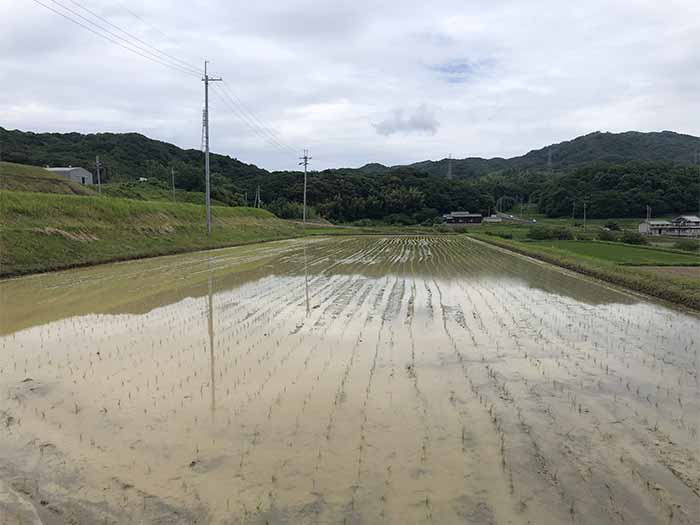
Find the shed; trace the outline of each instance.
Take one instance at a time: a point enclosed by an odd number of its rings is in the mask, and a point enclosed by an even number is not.
[[[91,172],[83,168],[69,166],[67,167],[46,167],[45,169],[50,172],[67,178],[75,182],[85,185],[93,185],[93,176]]]
[[[481,214],[473,213],[466,211],[455,211],[448,214],[443,215],[443,219],[445,223],[450,224],[481,224],[483,218]]]

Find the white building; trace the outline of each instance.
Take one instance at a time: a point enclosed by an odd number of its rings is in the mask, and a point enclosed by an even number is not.
[[[92,173],[85,169],[80,167],[60,167],[52,168],[47,166],[45,169],[50,172],[67,178],[75,182],[86,185],[93,185],[93,178]]]
[[[673,219],[672,221],[658,220],[650,220],[642,222],[639,226],[639,233],[653,236],[660,235],[678,237],[700,237],[700,217],[692,215],[683,215]]]

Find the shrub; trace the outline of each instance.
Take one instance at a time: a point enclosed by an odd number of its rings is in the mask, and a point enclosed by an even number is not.
[[[443,233],[447,233],[451,231],[449,226],[448,226],[444,224],[437,224],[439,225],[435,225],[434,228],[437,232]]]
[[[497,233],[496,235],[504,239],[511,239],[513,238],[513,234],[510,232],[500,232],[502,233]]]
[[[608,221],[607,223],[606,221],[605,227],[612,231],[620,231],[620,227],[618,223],[614,221]]]
[[[640,245],[644,245],[648,244],[647,238],[637,232],[629,231],[624,231],[622,237],[622,242],[627,244]]]
[[[683,239],[676,242],[673,247],[676,249],[686,251],[692,252],[696,252],[700,251],[700,242],[690,239]]]
[[[568,228],[556,226],[537,226],[529,228],[527,235],[529,239],[538,240],[549,240],[553,239],[562,240],[569,240],[574,239],[574,235]]]
[[[602,241],[608,241],[610,242],[617,241],[617,235],[611,231],[604,231],[606,230],[602,231],[598,234],[598,239]]]

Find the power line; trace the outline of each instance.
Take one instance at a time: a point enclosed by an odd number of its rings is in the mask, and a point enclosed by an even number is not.
[[[129,46],[137,49],[149,55],[156,60],[162,60],[171,64],[172,66],[177,67],[185,71],[189,71],[200,76],[201,71],[188,65],[184,66],[170,60],[160,57],[143,46],[134,43],[117,34],[105,27],[89,19],[57,0],[50,0],[52,3],[57,5],[88,23],[94,26],[125,43]],[[75,2],[72,2],[81,7],[81,8],[99,18],[102,18]],[[125,32],[119,28],[118,28],[120,31]],[[163,53],[158,50],[159,53]]]
[[[147,59],[183,73],[199,78],[199,73],[194,73],[179,66],[152,56],[142,53],[136,49],[130,47],[122,42],[102,33],[62,12],[44,3],[40,0],[32,0],[36,3],[94,34],[119,46],[128,51]],[[50,0],[56,3],[55,0]]]
[[[279,138],[279,134],[273,131],[270,127],[265,125],[261,120],[248,110],[239,98],[235,96],[228,87],[222,85],[223,89],[222,93],[228,100],[230,104],[246,123],[260,135],[273,145],[292,154],[296,154],[296,149],[285,143]]]
[[[267,125],[251,111],[247,109],[245,104],[241,100],[231,89],[227,84],[221,85],[229,95],[229,96],[235,100],[242,110],[245,113],[269,135],[275,140],[295,153],[296,149],[286,145],[278,133],[271,127]]]
[[[286,154],[294,152],[293,148],[278,141],[272,136],[264,132],[264,128],[254,122],[227,96],[225,91],[214,90],[214,92],[225,105],[228,106],[238,119],[243,123],[254,133],[271,145]]]
[[[111,27],[115,29],[158,53],[159,54],[170,59],[188,69],[200,74],[201,70],[196,66],[189,63],[161,50],[120,27],[76,1],[74,0],[68,0],[73,4],[89,13],[96,18],[102,21]]]

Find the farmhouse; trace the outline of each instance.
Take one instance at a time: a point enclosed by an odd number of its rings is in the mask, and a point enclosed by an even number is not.
[[[660,235],[680,237],[700,237],[700,218],[693,215],[683,215],[673,219],[672,221],[658,220],[649,220],[642,222],[639,226],[639,233],[646,235]]]
[[[481,224],[482,220],[482,214],[471,213],[463,211],[456,211],[448,214],[444,214],[443,217],[444,222],[448,224]]]
[[[67,178],[75,182],[86,185],[93,185],[93,178],[92,173],[85,169],[80,167],[60,167],[52,168],[47,166],[45,169],[50,172]]]

